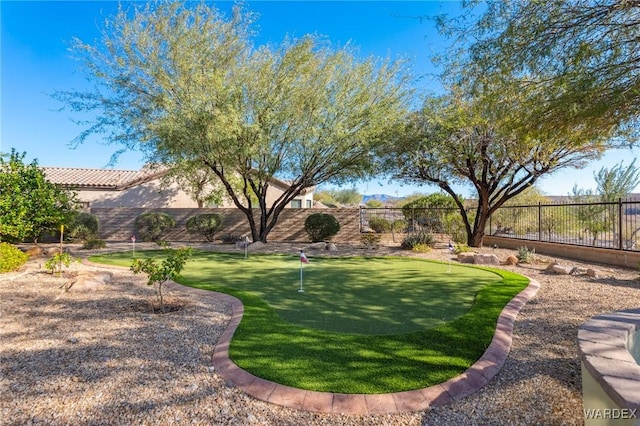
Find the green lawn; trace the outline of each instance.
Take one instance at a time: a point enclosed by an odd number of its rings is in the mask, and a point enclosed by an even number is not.
[[[251,255],[247,260],[241,255],[197,251],[183,273],[182,283],[196,287],[224,292],[240,298],[245,306],[245,315],[232,341],[229,354],[239,366],[258,376],[291,386],[314,390],[347,393],[378,393],[416,389],[444,381],[462,372],[478,359],[491,341],[498,315],[506,303],[529,283],[526,278],[509,272],[451,265],[451,273],[447,264],[415,259],[392,257],[313,258],[303,269],[304,292],[300,294],[300,264],[297,255]],[[92,261],[130,265],[130,252],[91,257]],[[141,252],[138,256],[161,256],[161,252]]]

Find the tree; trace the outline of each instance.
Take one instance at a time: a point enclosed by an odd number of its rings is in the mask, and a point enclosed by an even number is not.
[[[512,125],[521,131],[547,135],[574,135],[581,132],[585,139],[607,138],[612,143],[636,143],[638,136],[638,118],[640,114],[640,74],[637,67],[640,62],[640,40],[637,29],[640,25],[640,5],[637,1],[599,0],[500,1],[469,2],[465,15],[469,16],[475,6],[483,5],[479,19],[440,21],[446,33],[459,36],[460,55],[448,54],[446,74],[450,83],[464,87],[476,97],[481,96],[496,107],[514,111]],[[500,105],[508,94],[527,94],[518,98],[522,105],[514,110],[508,105]],[[461,27],[455,22],[463,22]]]
[[[74,194],[60,188],[46,180],[44,173],[37,165],[37,160],[33,160],[30,164],[23,164],[26,153],[18,154],[14,148],[9,155],[0,155],[0,238],[8,237],[20,241],[31,238],[35,243],[40,236],[47,232],[55,232],[60,226],[70,222],[77,204]]]
[[[171,249],[165,248],[165,259],[158,264],[155,259],[151,258],[143,259],[135,259],[130,267],[131,271],[135,274],[143,273],[147,274],[148,280],[147,285],[152,286],[157,285],[157,296],[159,303],[161,312],[165,313],[162,287],[165,282],[178,279],[185,265],[192,255],[192,249],[187,247],[176,249]]]
[[[197,162],[182,161],[168,166],[168,170],[162,179],[162,186],[167,187],[175,183],[197,203],[198,208],[202,208],[214,204],[221,204],[223,200],[225,192],[224,187],[220,184],[216,175],[209,168],[203,168],[201,164]]]
[[[396,131],[396,137],[389,142],[387,152],[383,154],[388,168],[395,177],[408,182],[429,183],[435,184],[452,197],[462,217],[466,231],[468,246],[481,247],[488,219],[499,207],[531,186],[542,176],[564,167],[582,167],[585,161],[597,157],[601,148],[599,141],[577,143],[565,138],[540,140],[531,138],[521,138],[505,130],[506,124],[490,110],[484,109],[483,105],[453,95],[429,99],[422,110],[411,115],[404,125]],[[454,185],[468,184],[474,189],[477,205],[474,212],[468,212],[461,196],[456,191]]]
[[[635,166],[635,158],[628,167],[623,168],[623,163],[619,163],[611,169],[603,167],[593,175],[597,185],[596,191],[600,196],[602,201],[607,202],[612,202],[628,196],[640,183],[640,169]]]
[[[388,128],[403,116],[407,93],[400,63],[372,59],[358,60],[349,46],[337,50],[321,38],[308,36],[298,40],[287,40],[278,47],[264,46],[253,49],[250,40],[252,16],[237,7],[228,21],[215,8],[203,2],[191,7],[181,3],[164,3],[149,5],[132,15],[123,11],[105,24],[102,41],[93,46],[77,40],[73,50],[84,62],[84,68],[99,88],[91,92],[60,92],[56,97],[75,111],[96,113],[96,120],[75,141],[80,144],[89,134],[102,133],[112,142],[145,152],[150,160],[164,164],[187,161],[207,169],[217,176],[233,202],[247,217],[254,241],[266,241],[281,212],[295,197],[308,188],[327,182],[338,185],[365,177],[373,171],[373,150],[383,141]],[[267,204],[267,192],[273,178],[286,180],[290,185],[273,203]]]
[[[353,189],[329,189],[322,191],[317,191],[314,195],[314,199],[328,206],[334,207],[338,205],[347,206],[357,206],[362,200],[362,195],[358,193],[356,189],[352,188]]]
[[[572,198],[575,202],[588,204],[588,205],[576,207],[574,213],[578,222],[582,225],[584,230],[592,235],[592,244],[595,245],[598,236],[612,229],[614,241],[618,240],[620,233],[627,234],[624,242],[628,245],[633,241],[640,228],[626,227],[630,229],[619,230],[619,221],[614,218],[619,214],[617,209],[612,209],[611,205],[605,203],[613,203],[628,196],[640,182],[640,171],[635,165],[635,158],[625,169],[622,162],[610,169],[603,167],[593,176],[596,182],[596,191],[586,190],[574,186]]]

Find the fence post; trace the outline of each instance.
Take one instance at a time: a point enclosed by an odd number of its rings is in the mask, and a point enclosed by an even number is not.
[[[412,206],[412,218],[411,225],[412,223],[411,230],[412,228],[412,233],[415,233],[415,206]]]
[[[619,197],[618,202],[618,249],[621,250],[623,249],[623,241],[622,222],[622,215],[623,211],[622,206],[622,199],[623,198]]]
[[[541,203],[539,200],[538,205],[538,241],[542,241],[541,218]]]

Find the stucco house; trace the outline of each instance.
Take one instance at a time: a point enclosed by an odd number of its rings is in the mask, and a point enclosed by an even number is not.
[[[84,208],[102,208],[125,207],[150,208],[194,208],[198,207],[196,202],[177,185],[163,186],[162,179],[168,170],[144,167],[140,170],[124,170],[52,167],[41,167],[46,177],[50,182],[76,192]],[[314,206],[313,197],[314,188],[310,188],[291,201],[289,208],[310,208]],[[289,185],[282,180],[272,179],[267,198],[267,204],[271,205]],[[222,205],[208,206],[206,207],[235,207],[231,200],[225,200]]]

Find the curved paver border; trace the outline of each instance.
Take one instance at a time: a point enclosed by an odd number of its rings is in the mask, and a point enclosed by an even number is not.
[[[265,380],[253,375],[237,366],[229,357],[229,344],[245,310],[240,300],[225,294],[219,294],[232,306],[232,319],[220,338],[214,351],[213,362],[216,371],[225,379],[232,382],[241,390],[254,398],[285,407],[321,413],[348,414],[356,415],[397,413],[411,411],[419,411],[453,402],[476,392],[493,378],[503,366],[511,347],[513,326],[517,315],[523,307],[537,292],[540,286],[537,281],[530,279],[529,285],[511,300],[503,309],[498,319],[495,333],[490,345],[481,357],[468,369],[460,375],[440,384],[417,390],[382,394],[343,394],[311,391],[289,387]]]
[[[425,410],[429,408],[445,405],[475,393],[492,379],[500,370],[505,362],[511,347],[513,327],[516,317],[523,307],[537,292],[541,285],[537,281],[528,277],[529,285],[512,299],[503,309],[498,319],[495,334],[488,348],[478,360],[463,373],[445,382],[425,388],[409,391],[380,394],[346,394],[312,391],[289,387],[257,377],[237,366],[229,357],[229,344],[243,316],[244,308],[240,300],[227,294],[189,287],[173,282],[167,282],[164,287],[192,294],[213,296],[230,304],[232,309],[231,320],[217,342],[213,356],[213,364],[215,369],[225,380],[230,381],[239,389],[257,399],[285,407],[320,413],[357,415],[372,414],[386,414]],[[83,263],[95,266],[106,266],[83,259]],[[110,265],[106,267],[126,268]]]

